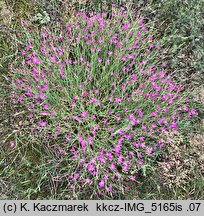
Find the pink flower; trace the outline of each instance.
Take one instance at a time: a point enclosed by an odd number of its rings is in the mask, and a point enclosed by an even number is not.
[[[152,152],[152,148],[148,147],[146,147],[146,152],[149,156]]]
[[[60,74],[63,79],[65,77],[65,73],[61,71]]]
[[[33,116],[33,114],[29,114],[28,117],[29,118],[31,119]]]
[[[27,51],[33,48],[32,45],[29,45],[25,47],[26,52]]]
[[[136,179],[136,177],[134,176],[130,176],[129,180],[130,178],[130,181],[135,181]]]
[[[173,121],[170,127],[176,129],[178,129],[178,127],[176,123],[174,122]]]
[[[104,118],[103,122],[105,125],[108,121],[108,119],[106,118]]]
[[[63,149],[59,149],[59,153],[63,153],[65,151]]]
[[[147,126],[143,125],[142,124],[142,129],[145,130],[147,129]]]
[[[123,72],[127,70],[126,69],[124,66],[122,69]]]
[[[85,147],[86,145],[86,143],[83,139],[81,142],[82,147]]]
[[[156,109],[160,110],[161,106],[159,104],[158,106],[157,104]]]
[[[61,130],[60,126],[56,126],[56,131],[60,131]]]
[[[86,93],[86,91],[82,90],[82,96],[85,97],[89,94]]]
[[[39,91],[39,95],[41,99],[41,100],[45,100],[46,99],[46,95],[43,94],[42,91]]]
[[[97,99],[95,98],[91,98],[90,100],[90,104],[91,103],[97,102]]]
[[[113,162],[110,167],[111,170],[115,170],[115,164]]]
[[[125,163],[122,168],[122,171],[125,172],[128,170],[128,165]]]
[[[142,118],[143,114],[142,110],[140,108],[139,113],[139,117]]]
[[[92,172],[94,170],[94,166],[92,164],[88,164],[88,166],[87,167],[90,172]]]
[[[88,115],[88,112],[84,111],[86,112],[82,112],[81,114],[82,118],[87,119]]]
[[[131,157],[134,156],[134,152],[131,151],[129,154]]]
[[[43,84],[43,90],[46,91],[47,91],[49,87],[46,83],[44,86]]]
[[[75,107],[76,105],[75,101],[73,100],[70,102],[70,106]]]
[[[38,121],[38,125],[42,127],[44,127],[48,124],[44,121]]]
[[[85,181],[86,184],[91,182],[91,181],[88,177]]]
[[[126,57],[124,55],[122,58],[123,63],[124,62],[126,61]]]
[[[98,156],[98,158],[97,158],[101,163],[106,164],[106,161],[104,157],[102,156]]]
[[[99,183],[99,187],[104,187],[105,185],[105,184],[103,180],[102,179]]]
[[[23,95],[22,97],[21,95],[18,99],[18,101],[23,101],[24,99]]]
[[[84,59],[81,55],[80,60],[82,63],[84,60]]]
[[[93,130],[90,132],[94,135],[96,135],[96,131],[94,130]]]
[[[74,176],[75,179],[79,179],[77,178],[81,175],[79,173],[75,173]]]
[[[191,112],[192,115],[197,115],[199,113],[194,109],[192,109]]]
[[[15,144],[13,140],[9,142],[10,147],[13,148],[15,147]]]
[[[73,61],[73,64],[77,64],[78,62],[77,58],[76,60]]]
[[[102,58],[98,58],[98,62],[101,63],[102,62]]]
[[[42,61],[36,57],[33,57],[32,61],[34,65],[35,64],[42,64]]]
[[[143,148],[145,148],[146,147],[145,142],[141,142],[143,143],[140,143],[140,147]]]
[[[87,138],[89,142],[90,145],[94,144],[93,143],[93,137],[89,136],[87,137],[89,138]]]
[[[110,192],[112,187],[113,186],[107,186],[106,188],[107,192]]]
[[[153,127],[151,128],[156,128],[158,126],[154,124],[150,125]]]
[[[70,31],[72,30],[72,27],[71,26],[67,26],[67,30]]]
[[[118,144],[115,148],[115,152],[117,153],[121,152],[120,151],[121,146],[119,145]]]
[[[156,117],[157,116],[157,112],[153,111],[155,112],[151,112],[152,116]]]
[[[167,108],[163,108],[163,110],[166,114],[168,111],[168,109]]]
[[[121,103],[122,101],[122,99],[120,98],[115,98],[115,102],[117,103]]]
[[[131,79],[136,80],[137,78],[136,74],[132,74],[130,77]]]
[[[129,22],[128,24],[122,26],[122,30],[128,30],[130,27],[131,26]]]
[[[50,113],[51,115],[55,115],[55,111],[53,110],[51,110]]]
[[[96,124],[93,128],[94,130],[98,130],[99,128],[98,124],[97,126]]]
[[[88,77],[87,80],[90,81],[93,79],[90,77]]]
[[[119,164],[123,162],[123,156],[121,154],[118,158],[117,163]]]
[[[45,111],[41,113],[42,115],[47,116],[49,114]]]
[[[96,116],[94,115],[92,115],[92,119],[96,120]]]
[[[64,60],[69,64],[72,64],[72,60],[68,59]]]
[[[134,142],[131,143],[137,148],[139,147],[139,143],[138,143],[134,141]]]
[[[36,68],[34,68],[32,69],[33,73],[37,74],[38,73],[38,69]]]
[[[121,119],[120,114],[116,114],[116,120],[119,121]]]

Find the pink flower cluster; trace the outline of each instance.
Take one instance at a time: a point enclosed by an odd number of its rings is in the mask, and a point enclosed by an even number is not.
[[[146,163],[146,158],[153,158],[166,146],[161,136],[165,132],[179,130],[178,123],[181,119],[187,120],[190,116],[197,115],[196,110],[189,107],[181,95],[185,88],[173,80],[166,69],[155,66],[148,58],[153,50],[161,49],[152,43],[153,37],[149,32],[143,21],[143,17],[133,17],[138,22],[131,22],[126,12],[115,8],[111,19],[107,19],[107,13],[89,13],[79,12],[74,20],[65,24],[59,23],[59,29],[53,33],[46,27],[42,27],[40,33],[33,31],[33,40],[21,51],[22,65],[18,71],[18,77],[13,81],[20,102],[25,104],[29,111],[28,117],[36,122],[36,129],[47,131],[50,147],[58,156],[57,168],[62,166],[60,162],[64,160],[68,162],[69,182],[70,187],[81,190],[87,187],[98,187],[102,194],[112,194],[123,188],[127,188],[126,183],[131,181],[137,181],[138,170]],[[39,41],[35,42],[35,34],[38,34]]]

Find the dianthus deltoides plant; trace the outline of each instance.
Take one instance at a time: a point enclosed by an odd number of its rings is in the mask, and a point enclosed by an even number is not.
[[[187,105],[184,88],[181,84],[176,83],[169,74],[164,64],[160,64],[154,59],[161,48],[153,43],[153,36],[148,28],[144,25],[143,17],[113,6],[111,18],[107,16],[107,12],[99,13],[90,12],[88,15],[81,11],[66,23],[58,22],[52,30],[47,26],[30,29],[25,31],[27,38],[26,44],[21,51],[18,60],[19,64],[11,69],[14,76],[13,84],[16,96],[21,103],[25,105],[28,111],[28,117],[39,133],[46,134],[47,141],[45,145],[53,152],[56,168],[59,174],[66,175],[68,179],[67,183],[70,189],[74,190],[76,194],[87,192],[104,197],[114,197],[115,193],[124,192],[130,183],[138,181],[138,171],[144,166],[155,159],[164,149],[168,142],[163,139],[164,134],[179,132],[179,122],[187,120],[191,116],[197,114],[196,110],[192,109]],[[27,22],[22,22],[25,30]]]

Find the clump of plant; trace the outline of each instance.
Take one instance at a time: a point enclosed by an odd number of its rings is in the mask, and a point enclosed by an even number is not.
[[[78,12],[77,16],[66,23],[59,22],[51,29],[47,26],[36,28],[27,25],[22,21],[25,32],[21,36],[27,35],[27,43],[22,49],[18,60],[19,64],[10,69],[14,77],[13,84],[17,99],[28,109],[28,118],[34,129],[38,134],[46,134],[46,141],[43,145],[50,149],[54,158],[57,175],[66,176],[68,187],[77,194],[91,193],[90,196],[111,197],[128,189],[129,182],[138,182],[138,171],[157,157],[165,148],[166,143],[162,137],[170,131],[176,133],[179,129],[179,123],[186,120],[191,116],[197,114],[196,110],[188,107],[183,86],[173,80],[164,64],[158,62],[158,54],[161,47],[154,44],[151,30],[146,27],[142,16],[122,8],[118,9],[113,4],[111,17],[107,18],[106,8],[104,5],[102,13],[91,13]]]

